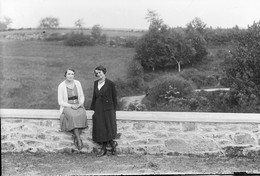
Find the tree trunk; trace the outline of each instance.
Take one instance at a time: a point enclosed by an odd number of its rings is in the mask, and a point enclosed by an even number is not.
[[[178,67],[178,72],[181,72],[181,66],[180,61],[177,61]]]

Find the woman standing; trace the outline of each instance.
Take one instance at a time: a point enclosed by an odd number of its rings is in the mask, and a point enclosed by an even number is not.
[[[107,144],[110,144],[112,148],[112,155],[115,155],[116,151],[117,142],[112,140],[116,138],[117,132],[116,116],[117,98],[115,84],[110,80],[106,78],[106,68],[102,66],[99,66],[94,70],[95,76],[99,79],[94,82],[94,88],[92,101],[90,109],[94,111],[93,118],[93,131],[92,133],[94,142],[101,143],[103,148],[98,152],[97,157],[104,156],[107,152]]]
[[[58,102],[60,106],[60,112],[61,114],[60,118],[61,124],[61,130],[64,131],[72,132],[73,134],[74,139],[74,143],[79,150],[81,150],[83,146],[82,140],[81,140],[80,136],[81,130],[88,127],[87,120],[86,112],[83,105],[84,103],[84,95],[81,84],[80,82],[74,79],[75,74],[75,70],[73,69],[67,69],[65,72],[65,78],[66,78],[63,82],[59,84],[58,89]]]

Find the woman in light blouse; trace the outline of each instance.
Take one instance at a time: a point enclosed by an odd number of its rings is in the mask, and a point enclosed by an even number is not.
[[[81,139],[80,134],[82,130],[88,127],[87,120],[86,112],[84,107],[83,105],[85,100],[84,95],[81,84],[79,81],[74,79],[75,74],[75,70],[70,68],[66,70],[64,75],[66,79],[58,85],[58,104],[60,105],[60,109],[61,117],[60,115],[61,129],[63,131],[72,132],[73,136],[74,140],[73,138],[74,143],[78,149],[79,150],[81,150],[83,146],[83,143]]]

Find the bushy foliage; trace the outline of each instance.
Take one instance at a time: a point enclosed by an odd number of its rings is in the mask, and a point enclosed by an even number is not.
[[[135,58],[140,61],[145,70],[152,70],[172,67],[176,68],[176,64],[180,73],[181,69],[181,65],[190,65],[193,63],[200,61],[206,57],[207,53],[206,42],[203,35],[196,28],[190,27],[190,30],[181,30],[178,28],[175,30],[170,28],[165,24],[163,22],[155,12],[149,11],[147,17],[149,23],[150,21],[149,31],[140,38],[137,42],[135,46],[136,53]]]
[[[228,80],[230,81],[232,90],[234,91],[234,96],[239,97],[239,102],[241,101],[244,103],[239,103],[239,105],[245,104],[249,104],[253,101],[252,98],[258,100],[259,103],[260,97],[260,56],[260,21],[248,27],[247,31],[239,36],[234,44],[233,48],[231,51],[232,57],[228,58],[225,63],[225,67],[224,70],[226,74]]]
[[[82,33],[71,33],[68,37],[64,42],[65,45],[70,46],[93,46],[95,45],[95,41],[92,37],[91,35],[85,35]]]
[[[4,18],[0,19],[0,31],[5,30],[7,30],[10,26],[10,25],[12,22],[11,18],[7,17],[2,17]]]
[[[185,69],[184,71],[180,73],[180,76],[184,78],[186,80],[192,81],[196,86],[196,88],[199,88],[211,86],[215,86],[218,82],[217,78],[213,76],[207,75],[206,73],[198,71],[197,69]]]
[[[59,19],[55,17],[46,17],[40,20],[39,28],[47,29],[51,29],[59,27]]]
[[[205,40],[207,41],[208,45],[215,46],[227,45],[230,44],[236,40],[239,36],[240,35],[246,31],[246,29],[241,29],[237,26],[234,26],[236,27],[226,29],[220,28],[212,29],[214,28],[206,28],[205,33]]]
[[[68,38],[68,34],[54,33],[53,33],[49,35],[43,40],[50,41],[62,41],[67,39]]]
[[[118,95],[120,97],[134,95],[143,93],[145,89],[145,86],[143,76],[143,68],[140,63],[136,60],[132,60],[127,69],[127,78],[124,80],[120,79],[116,80],[116,83]]]
[[[208,53],[207,48],[207,44],[206,40],[205,40],[203,35],[198,32],[199,31],[193,30],[195,31],[189,31],[187,34],[187,39],[190,40],[195,51],[195,56],[194,54],[193,59],[191,63],[195,63],[201,61],[206,57]]]
[[[160,81],[162,82],[157,83],[157,85],[150,89],[149,100],[152,102],[167,104],[174,100],[175,99],[180,99],[188,97],[192,92],[193,88],[192,84],[188,81],[180,77],[173,77],[173,78],[166,80]]]
[[[136,43],[138,39],[138,37],[134,36],[125,37],[115,36],[114,37],[110,37],[109,44],[109,45],[113,47],[117,47],[120,46],[118,47],[134,48]]]
[[[102,27],[99,25],[94,25],[91,30],[91,35],[95,41],[95,43],[100,44],[106,44],[107,38],[108,37],[104,34],[102,34]]]

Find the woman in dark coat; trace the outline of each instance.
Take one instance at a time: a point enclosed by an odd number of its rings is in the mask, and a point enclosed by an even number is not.
[[[95,111],[92,118],[93,120],[93,130],[92,134],[94,142],[103,144],[101,149],[96,156],[99,157],[106,155],[107,151],[106,147],[109,143],[113,149],[111,151],[113,156],[116,152],[117,141],[112,141],[116,138],[117,132],[116,116],[117,98],[115,84],[110,80],[106,78],[106,68],[102,66],[98,66],[94,71],[95,75],[99,79],[94,82],[94,88],[92,101],[90,109]]]

